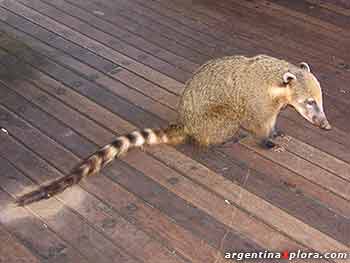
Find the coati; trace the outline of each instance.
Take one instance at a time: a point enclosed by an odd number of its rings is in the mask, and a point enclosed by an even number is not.
[[[254,57],[236,56],[231,56],[210,60],[199,68],[187,82],[178,107],[178,121],[164,129],[145,129],[117,137],[115,141],[105,146],[81,163],[68,175],[23,196],[17,200],[17,204],[23,206],[39,200],[48,198],[62,192],[68,187],[80,182],[83,178],[97,173],[110,162],[126,153],[129,149],[146,145],[168,144],[175,145],[191,141],[205,146],[222,143],[236,134],[240,128],[249,131],[260,141],[260,145],[269,149],[275,145],[270,139],[282,134],[276,129],[276,120],[280,110],[290,104],[308,121],[321,128],[327,130],[332,129],[323,111],[322,94],[320,85],[316,78],[311,72],[309,66],[304,62],[297,66],[282,60],[265,55],[259,55]]]

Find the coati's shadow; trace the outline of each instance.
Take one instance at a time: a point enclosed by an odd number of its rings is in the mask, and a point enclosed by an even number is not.
[[[227,141],[222,144],[209,146],[210,147],[202,147],[191,144],[186,144],[175,147],[180,151],[192,159],[202,164],[217,173],[222,175],[229,180],[234,181],[240,185],[243,185],[246,179],[245,176],[249,168],[246,163],[240,160],[226,154],[223,149],[231,147],[236,144],[241,140],[250,135],[247,132],[242,130],[237,133],[234,137]]]
[[[91,197],[84,199],[76,200],[77,204],[72,204],[72,199],[79,199],[79,187],[73,187],[58,196],[68,202],[70,208],[57,206],[58,201],[54,198],[42,201],[23,208],[13,206],[13,198],[5,192],[15,193],[19,190],[31,187],[31,182],[11,173],[1,178],[1,188],[6,190],[0,192],[0,221],[23,245],[44,262],[65,262],[70,261],[71,247],[62,239],[66,240],[79,250],[79,243],[83,243],[83,248],[90,247],[92,254],[98,246],[103,246],[102,239],[99,233],[90,226],[92,225],[113,239],[116,234],[125,231],[132,233],[137,233],[138,220],[147,221],[139,211],[144,209],[142,199],[169,216],[175,219],[178,225],[195,232],[205,239],[209,240],[214,247],[226,250],[234,248],[239,251],[245,249],[255,251],[261,248],[254,243],[247,240],[236,232],[194,206],[188,203],[154,181],[125,163],[116,160],[113,164],[105,169],[103,174],[114,182],[102,190],[109,193],[106,199],[109,204],[94,202]],[[143,196],[140,201],[134,198],[126,198],[121,202],[112,200],[120,200],[119,195],[125,195],[125,189],[137,195]],[[101,180],[96,176],[88,179],[91,184],[99,188],[103,185],[97,182]],[[122,186],[119,191],[112,191],[114,183]],[[71,208],[78,211],[86,219],[82,220]],[[111,262],[123,262],[125,261],[114,258]],[[155,215],[151,220],[155,220],[154,225],[158,219]],[[222,236],[226,237],[222,244]],[[97,246],[95,242],[100,242]]]
[[[33,69],[29,64],[33,64],[36,65],[40,64],[44,64],[44,58],[36,53],[25,43],[18,39],[15,35],[4,32],[0,32],[0,81],[6,84],[11,84],[12,82],[30,78],[32,78],[34,74]]]
[[[6,165],[0,160],[1,164],[0,171],[0,223],[22,244],[36,256],[45,262],[50,262],[57,259],[61,262],[66,262],[67,258],[66,251],[67,247],[64,242],[60,240],[56,234],[54,234],[44,222],[40,220],[40,217],[46,214],[38,213],[38,208],[25,208],[16,206],[14,202],[14,198],[22,189],[26,191],[33,186],[29,179],[23,176],[19,176],[16,172],[14,174],[3,169]],[[53,220],[54,214],[57,214],[62,207],[56,207],[54,212],[52,207],[48,207],[46,212],[47,220]]]

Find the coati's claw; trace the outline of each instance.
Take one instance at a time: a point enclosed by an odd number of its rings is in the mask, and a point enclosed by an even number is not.
[[[285,141],[290,142],[292,139],[292,137],[285,135],[284,138]]]
[[[263,139],[265,140],[262,140],[260,144],[263,148],[267,149],[271,149],[275,147],[276,145],[275,143],[268,139]]]
[[[274,150],[273,148],[274,152],[282,153],[280,152],[284,152],[287,150],[282,146],[276,146],[275,148],[274,146]]]
[[[279,130],[276,130],[273,134],[273,138],[281,137],[282,138],[286,136],[286,135],[283,131]]]

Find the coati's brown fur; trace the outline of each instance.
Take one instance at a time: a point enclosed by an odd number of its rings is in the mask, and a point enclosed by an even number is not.
[[[68,187],[80,182],[82,178],[98,173],[105,166],[113,160],[126,153],[129,149],[146,145],[168,144],[177,145],[190,139],[202,145],[219,144],[234,136],[241,127],[252,133],[261,141],[263,146],[269,147],[274,146],[269,139],[279,134],[275,128],[276,119],[281,109],[290,104],[308,120],[321,128],[330,129],[330,126],[323,112],[322,99],[322,93],[318,81],[310,71],[309,67],[305,62],[298,66],[291,64],[286,61],[263,55],[259,55],[251,58],[240,56],[232,56],[212,60],[201,66],[187,83],[180,102],[178,110],[179,115],[178,122],[165,129],[146,129],[118,137],[115,141],[107,145],[82,162],[68,175],[21,197],[16,201],[20,205],[26,205],[39,200],[51,197],[63,191]]]

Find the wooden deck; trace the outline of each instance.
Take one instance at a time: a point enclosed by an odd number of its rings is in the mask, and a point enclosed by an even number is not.
[[[0,0],[0,127],[4,128],[0,134],[0,262],[61,262],[180,263],[228,262],[223,257],[225,251],[304,250],[322,252],[350,250],[350,6],[348,1],[304,0],[291,1],[283,0],[244,1],[234,0],[152,0]],[[325,132],[311,126],[292,110],[283,113],[278,123],[291,140],[280,140],[287,150],[281,153],[258,149],[249,137],[202,151],[189,145],[174,148],[166,146],[148,148],[144,151],[133,151],[104,170],[100,176],[92,177],[54,198],[22,208],[14,207],[13,202],[16,197],[40,184],[65,175],[81,160],[120,134],[142,127],[162,127],[176,119],[176,106],[186,80],[200,64],[213,57],[237,54],[254,55],[261,52],[294,62],[307,61],[320,80],[325,94],[325,109],[334,130]],[[330,260],[326,262],[350,262],[346,260]],[[313,262],[300,260],[292,262]]]

